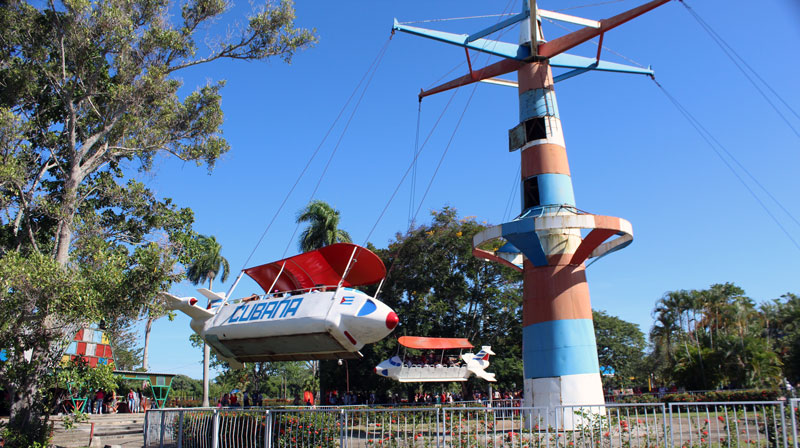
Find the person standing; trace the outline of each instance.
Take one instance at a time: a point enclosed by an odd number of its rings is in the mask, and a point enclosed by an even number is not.
[[[133,413],[135,408],[135,402],[134,393],[133,389],[129,389],[129,391],[127,395],[127,403],[128,411],[129,413]]]
[[[95,410],[94,414],[102,414],[104,399],[105,395],[103,390],[102,389],[98,389],[95,395],[95,404],[94,402]]]

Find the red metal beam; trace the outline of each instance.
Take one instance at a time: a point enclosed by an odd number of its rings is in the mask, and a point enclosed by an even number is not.
[[[599,35],[603,34],[607,31],[625,23],[670,1],[671,0],[655,0],[612,17],[600,21],[601,26],[597,28],[586,27],[548,42],[539,44],[538,55],[542,57],[549,58],[564,52]]]
[[[466,85],[486,79],[491,78],[517,70],[526,63],[511,59],[505,59],[498,62],[466,75],[425,91],[421,91],[419,95],[420,99],[434,94],[439,93]]]

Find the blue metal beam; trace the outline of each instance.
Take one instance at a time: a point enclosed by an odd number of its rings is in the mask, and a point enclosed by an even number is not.
[[[504,28],[526,19],[529,17],[529,12],[527,11],[516,15],[498,23],[490,27],[472,34],[468,36],[466,42],[471,42],[489,35]]]
[[[569,68],[581,70],[581,72],[570,75],[571,71],[561,76],[569,75],[559,80],[562,80],[574,76],[588,70],[604,71],[635,74],[654,75],[654,71],[649,68],[644,68],[609,62],[586,57],[562,53],[549,59],[550,65],[554,67]]]
[[[395,18],[393,29],[399,31],[431,39],[485,53],[491,54],[505,58],[524,61],[530,58],[530,48],[526,45],[522,46],[520,45],[480,38],[470,42],[469,35],[451,33],[404,25],[401,25]]]

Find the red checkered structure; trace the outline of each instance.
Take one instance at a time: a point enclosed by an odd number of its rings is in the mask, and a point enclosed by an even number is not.
[[[107,337],[103,331],[93,325],[87,328],[84,328],[78,331],[62,357],[62,363],[66,363],[77,357],[81,357],[92,367],[99,365],[110,364],[114,364],[113,354],[113,350]]]

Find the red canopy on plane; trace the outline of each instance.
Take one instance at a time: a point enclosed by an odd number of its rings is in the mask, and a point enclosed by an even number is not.
[[[439,338],[427,337],[405,336],[398,337],[398,342],[405,347],[416,349],[441,349],[472,348],[473,346],[467,339],[461,338]]]
[[[280,292],[312,288],[319,285],[324,285],[328,286],[337,285],[344,274],[349,260],[355,249],[355,255],[349,272],[344,280],[343,285],[348,287],[372,284],[378,282],[386,276],[386,269],[381,259],[375,254],[366,248],[350,243],[336,243],[316,250],[266,264],[245,269],[244,272],[252,278],[268,293],[276,291]],[[267,290],[272,286],[272,291]]]

